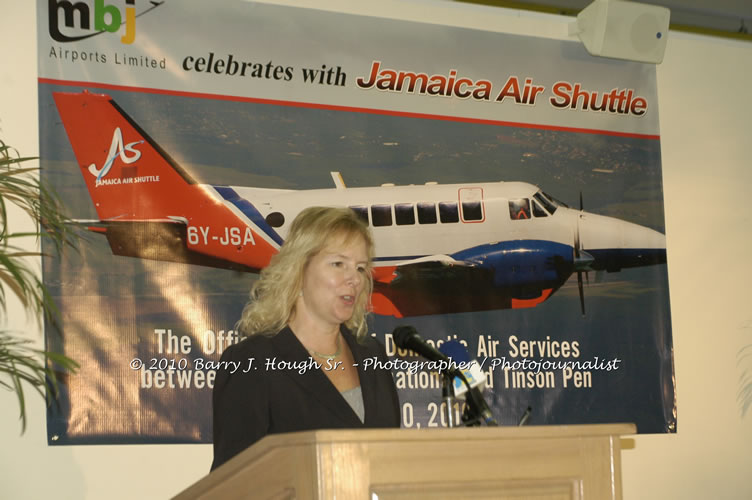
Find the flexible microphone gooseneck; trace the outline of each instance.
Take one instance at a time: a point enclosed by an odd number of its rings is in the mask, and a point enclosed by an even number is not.
[[[464,396],[470,405],[475,407],[474,413],[476,418],[481,418],[487,425],[492,426],[498,425],[491,412],[482,394],[482,389],[485,384],[485,375],[482,371],[477,361],[471,359],[469,354],[465,346],[459,342],[453,341],[444,342],[439,349],[442,353],[449,357],[456,363],[461,363],[470,367],[465,372],[466,378],[469,378],[468,391]]]
[[[446,371],[451,377],[459,377],[468,389],[467,394],[467,400],[468,406],[472,415],[469,421],[481,419],[489,426],[496,426],[498,425],[479,390],[471,386],[468,382],[463,372],[456,368],[456,362],[451,362],[450,358],[423,340],[417,332],[415,328],[411,326],[399,326],[393,330],[393,337],[397,346],[401,348],[411,350],[419,354],[430,361],[441,361],[446,362],[449,366]],[[469,356],[465,353],[465,357],[469,360]],[[463,416],[463,421],[467,422]]]

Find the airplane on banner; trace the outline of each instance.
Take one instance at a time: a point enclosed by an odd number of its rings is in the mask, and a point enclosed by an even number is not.
[[[282,245],[293,219],[306,206],[348,206],[370,224],[375,242],[373,312],[398,317],[445,313],[533,307],[545,301],[576,272],[582,310],[584,315],[583,272],[615,270],[666,263],[665,236],[657,231],[625,221],[570,208],[531,184],[522,182],[497,182],[442,185],[434,182],[418,185],[347,188],[338,172],[332,172],[335,188],[304,190],[271,189],[200,184],[178,164],[108,96],[86,92],[52,94],[99,218],[85,223],[89,230],[105,235],[114,255],[178,262],[251,272],[262,270]]]

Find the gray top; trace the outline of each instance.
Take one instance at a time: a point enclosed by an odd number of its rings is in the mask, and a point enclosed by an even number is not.
[[[354,388],[346,391],[340,392],[343,397],[352,408],[361,421],[364,422],[365,413],[362,393],[360,385]]]

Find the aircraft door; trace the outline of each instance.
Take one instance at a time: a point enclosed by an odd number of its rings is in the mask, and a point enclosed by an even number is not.
[[[460,188],[459,195],[461,217],[462,223],[473,223],[484,222],[485,218],[485,209],[483,199],[483,192],[482,188]]]

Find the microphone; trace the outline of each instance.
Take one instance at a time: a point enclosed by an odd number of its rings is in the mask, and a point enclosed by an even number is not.
[[[477,387],[481,392],[485,388],[486,378],[480,366],[476,360],[471,360],[468,352],[464,345],[454,339],[443,343],[439,348],[440,352],[450,358],[460,366],[466,366],[469,368],[461,370],[469,384],[470,389]],[[453,379],[454,396],[463,398],[468,389],[464,384],[460,376]]]
[[[451,375],[457,377],[462,377],[461,372],[451,365],[449,358],[422,339],[415,328],[411,326],[403,326],[395,327],[392,334],[396,344],[400,348],[412,350],[428,360],[433,361],[445,362],[449,367],[445,370]]]
[[[409,349],[419,354],[430,361],[442,361],[447,363],[449,367],[446,371],[450,376],[459,378],[470,388],[466,399],[469,407],[475,417],[481,418],[490,426],[494,426],[498,425],[479,390],[471,387],[462,370],[456,369],[456,362],[429,344],[422,339],[415,328],[411,326],[399,326],[393,330],[392,334],[396,344],[399,348]],[[469,356],[464,348],[460,345],[465,353],[464,355],[469,362]]]
[[[471,360],[467,349],[459,342],[454,340],[443,343],[439,350],[459,364],[469,365],[469,369],[465,370],[461,370],[465,377],[467,384],[467,389],[459,377],[455,378],[453,383],[456,397],[460,397],[464,396],[476,416],[482,418],[488,426],[497,426],[498,424],[494,418],[481,392],[485,385],[486,380],[485,375],[477,361]]]

